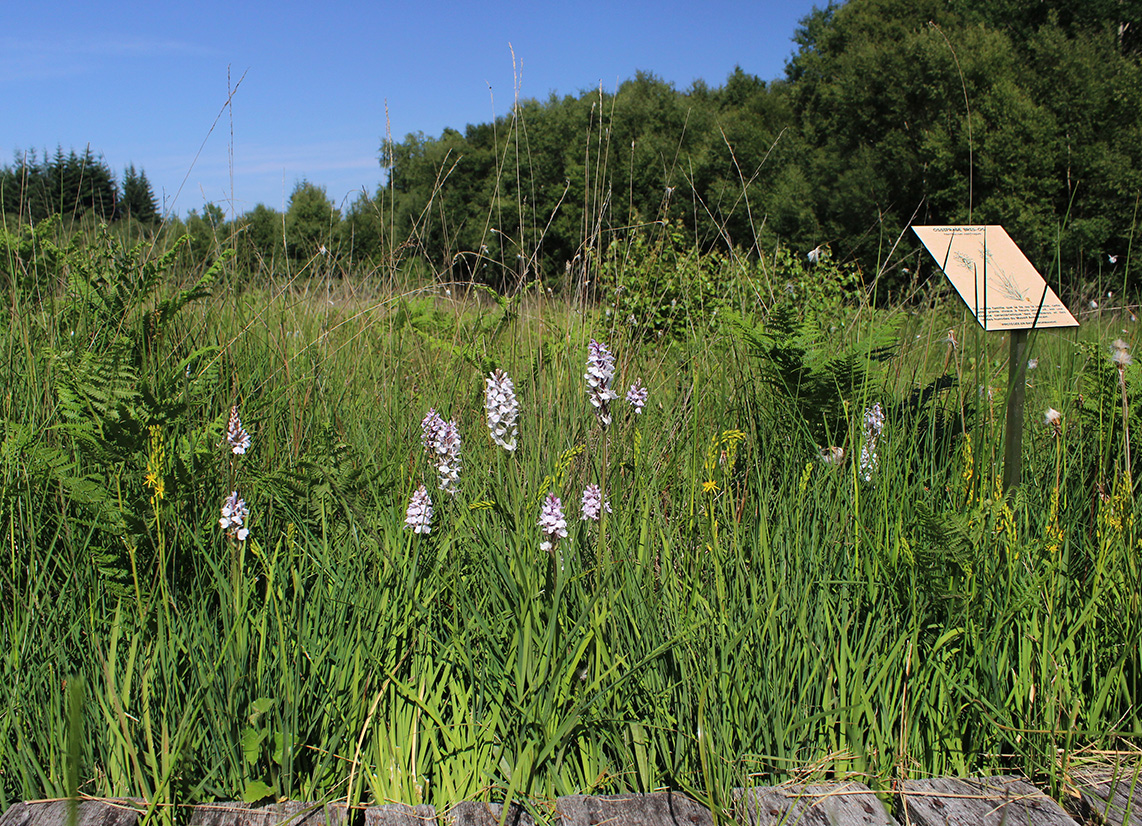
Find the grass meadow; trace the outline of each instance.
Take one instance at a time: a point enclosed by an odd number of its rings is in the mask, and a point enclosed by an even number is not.
[[[525,286],[508,297],[442,281],[288,281],[255,289],[229,286],[225,258],[207,273],[175,271],[172,258],[104,236],[60,255],[50,289],[35,291],[13,278],[0,322],[3,428],[0,450],[0,630],[8,641],[0,658],[0,810],[14,801],[79,795],[140,797],[163,822],[178,822],[184,802],[283,798],[346,803],[527,799],[540,815],[555,795],[676,789],[727,812],[734,787],[798,778],[857,777],[882,790],[896,778],[937,774],[1022,773],[1058,793],[1075,762],[1135,751],[1142,728],[1138,705],[1142,588],[1131,434],[1141,431],[1142,371],[1129,355],[1138,330],[1128,309],[1086,316],[1082,329],[1031,335],[1022,485],[1008,497],[1001,492],[1007,338],[982,332],[953,296],[882,310],[861,299],[808,297],[736,276],[715,320],[692,309],[660,338],[624,316],[605,285],[583,291]],[[498,369],[511,378],[519,410],[514,451],[493,442],[487,421],[486,379]],[[591,403],[585,377],[591,341],[605,343],[615,366],[602,365],[610,426]],[[447,455],[455,493],[439,488],[443,450],[421,423],[433,409],[461,443]],[[433,508],[429,531],[410,530],[409,501],[422,484]],[[611,511],[583,519],[583,490],[597,484]],[[9,249],[7,267],[34,274],[38,263]],[[640,413],[625,398],[636,381],[648,390]],[[560,499],[565,527],[551,513],[550,493]]]

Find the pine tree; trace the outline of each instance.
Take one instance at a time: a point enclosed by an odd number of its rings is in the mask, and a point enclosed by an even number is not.
[[[50,200],[51,211],[78,217],[90,210],[101,220],[108,221],[114,219],[118,200],[118,193],[112,172],[103,160],[95,156],[88,146],[80,156],[73,150],[65,156],[61,147],[57,147],[54,157],[46,163],[44,171]]]
[[[132,218],[143,223],[152,223],[159,219],[158,209],[153,191],[143,169],[137,172],[134,164],[130,164],[125,170],[122,189],[122,198],[118,208],[122,218]]]

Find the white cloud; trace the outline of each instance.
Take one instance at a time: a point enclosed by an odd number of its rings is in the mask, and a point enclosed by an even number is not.
[[[108,69],[110,63],[124,59],[165,59],[173,57],[203,57],[214,53],[214,49],[172,39],[124,36],[90,37],[68,37],[57,39],[29,39],[6,36],[0,38],[0,83],[9,83],[50,80],[78,76]]]

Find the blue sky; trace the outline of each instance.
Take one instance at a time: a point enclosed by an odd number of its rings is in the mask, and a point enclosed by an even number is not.
[[[766,80],[782,76],[798,21],[827,0],[756,0],[752,2],[554,2],[450,3],[427,0],[367,3],[311,2],[74,2],[9,3],[0,35],[0,163],[11,163],[15,150],[92,147],[120,178],[128,162],[144,169],[161,205],[182,215],[210,200],[239,215],[260,203],[282,210],[298,180],[320,184],[337,206],[347,206],[362,189],[372,193],[382,178],[377,152],[387,132],[398,141],[412,131],[436,137],[448,125],[459,129],[509,112],[515,95],[542,99],[602,87],[609,91],[639,70],[650,71],[684,91],[697,78],[720,86],[736,65]],[[225,109],[229,85],[236,88],[231,112]]]

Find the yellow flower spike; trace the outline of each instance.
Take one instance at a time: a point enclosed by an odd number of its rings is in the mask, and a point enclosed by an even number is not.
[[[708,447],[705,462],[705,468],[707,477],[712,477],[714,470],[717,466],[720,453],[720,441],[719,436],[716,432],[712,437]]]
[[[732,468],[736,459],[736,454],[738,446],[746,437],[745,433],[739,430],[727,430],[722,432],[720,442],[725,465]]]
[[[1015,550],[1017,539],[1017,532],[1014,511],[1006,500],[1003,500],[995,530],[996,535],[1002,535],[1007,546],[1009,557],[1014,560],[1018,558],[1018,554]]]
[[[1134,518],[1130,501],[1132,492],[1129,474],[1124,472],[1120,480],[1115,484],[1110,496],[1101,496],[1097,519],[1096,534],[1100,541],[1112,536],[1120,538],[1133,527]]]
[[[718,484],[714,479],[710,479],[703,482],[702,487],[703,493],[708,494],[716,493],[718,489]]]
[[[552,475],[545,476],[536,492],[529,502],[528,512],[530,512],[539,507],[540,503],[548,493],[554,488],[555,480]]]
[[[561,488],[564,480],[566,472],[572,465],[576,457],[583,453],[585,449],[585,445],[581,444],[563,451],[557,464],[555,476],[555,486]]]
[[[1046,549],[1052,557],[1057,556],[1059,552],[1065,536],[1060,526],[1055,523],[1048,524],[1046,535]]]
[[[1059,510],[1060,490],[1057,483],[1052,490],[1047,527],[1045,533],[1045,548],[1053,556],[1059,552],[1065,534],[1059,524]]]
[[[806,463],[805,467],[800,478],[798,486],[798,500],[802,502],[806,493],[808,484],[813,471],[814,463],[810,461]]]
[[[165,498],[165,482],[163,473],[165,466],[165,448],[162,430],[160,425],[152,425],[148,427],[149,433],[149,452],[144,482],[153,491],[152,500],[152,507],[157,501]]]
[[[482,500],[469,504],[469,511],[486,510],[490,510],[494,508],[496,503],[490,500]]]
[[[971,433],[964,433],[962,453],[963,469],[961,475],[963,479],[965,491],[971,492],[969,489],[970,483],[974,476],[974,460]]]

